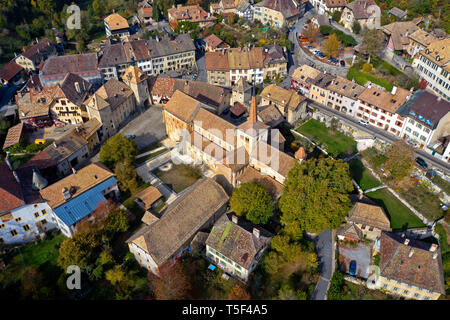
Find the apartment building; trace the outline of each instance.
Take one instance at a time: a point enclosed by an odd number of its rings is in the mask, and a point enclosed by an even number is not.
[[[406,118],[405,124],[401,133],[402,137],[417,143],[419,143],[421,149],[425,146],[431,147],[431,143],[437,141],[441,136],[446,136],[450,134],[450,102],[438,97],[430,92],[423,90],[419,90],[413,94],[409,101],[400,108],[397,112]]]
[[[432,43],[438,40],[440,40],[434,36],[430,33],[427,32],[422,29],[419,29],[414,32],[408,35],[409,40],[409,44],[407,49],[407,53],[412,57],[415,57],[416,54],[421,51],[427,47]]]
[[[290,89],[299,92],[306,97],[309,97],[311,86],[311,84],[317,76],[318,77],[322,72],[318,70],[307,65],[302,65],[294,70],[291,75],[291,85]]]
[[[206,241],[206,256],[216,265],[227,273],[236,277],[246,282],[250,274],[256,267],[268,246],[273,235],[262,229],[238,219],[234,214],[224,214],[215,223]]]
[[[358,106],[356,112],[356,118],[366,120],[369,124],[385,130],[393,134],[400,136],[406,118],[395,112],[407,101],[411,94],[410,91],[400,88],[394,86],[391,92],[389,92],[368,86],[358,97]]]
[[[359,23],[362,29],[366,28],[371,29],[379,29],[381,24],[381,17],[376,14],[377,12],[381,12],[379,8],[374,0],[356,0],[347,4],[342,11],[341,19],[340,21],[346,29],[352,31],[354,22]]]
[[[329,92],[328,86],[331,84],[335,77],[335,76],[329,74],[321,73],[312,81],[311,82],[311,87],[309,93],[309,98],[314,101],[323,105],[326,105],[327,103]]]
[[[173,29],[177,28],[178,22],[186,21],[194,23],[199,23],[199,26],[202,27],[216,20],[216,17],[207,12],[201,7],[198,5],[183,6],[179,3],[177,6],[173,6],[167,10],[169,23]]]
[[[442,40],[432,42],[423,50],[419,51],[413,62],[413,67],[422,79],[426,81],[426,87],[435,93],[450,102],[450,37]]]
[[[114,78],[119,79],[124,75],[126,67],[135,64],[150,76],[154,76],[172,71],[189,70],[196,68],[195,53],[195,46],[189,34],[182,34],[172,39],[167,37],[145,40],[137,40],[114,44],[108,44],[104,49],[99,61],[99,69],[106,80]]]
[[[207,82],[211,84],[229,87],[233,86],[240,78],[252,83],[259,84],[263,83],[264,75],[263,48],[259,47],[254,47],[252,48],[235,48],[229,49],[225,52],[207,52],[205,55],[205,59],[207,74]]]
[[[306,3],[309,1],[301,0],[263,0],[254,5],[254,12],[253,19],[258,20],[265,25],[271,25],[277,28],[281,28],[285,26],[290,26],[296,23],[298,19],[302,17],[305,11]]]
[[[84,102],[90,119],[96,118],[102,125],[101,131],[99,133],[99,138],[102,142],[117,133],[123,123],[127,121],[136,110],[136,102],[133,91],[126,84],[115,79],[110,79],[91,96]]]
[[[334,109],[350,115],[355,117],[358,104],[358,97],[365,89],[363,86],[359,85],[355,82],[346,79],[339,76],[336,76],[328,86],[328,94],[326,102],[327,106]]]
[[[334,13],[335,11],[339,11],[343,10],[347,3],[346,0],[312,0],[311,3],[315,8],[319,14],[324,14],[330,12],[330,13]]]
[[[265,78],[270,78],[270,79],[278,77],[283,77],[287,75],[287,66],[288,62],[287,55],[284,48],[278,45],[274,44],[273,45],[265,46],[263,48],[264,77]]]
[[[404,234],[387,232],[383,231],[381,235],[380,244],[380,273],[376,284],[381,289],[386,291],[390,294],[408,299],[425,300],[437,300],[441,294],[445,294],[445,283],[442,265],[441,250],[437,244],[430,243],[415,239],[409,239]]]

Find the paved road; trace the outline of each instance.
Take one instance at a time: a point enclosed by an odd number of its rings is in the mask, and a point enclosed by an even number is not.
[[[124,135],[136,135],[135,140],[139,149],[145,148],[147,146],[166,137],[166,133],[162,115],[162,108],[160,107],[151,106],[149,109],[132,120],[123,128],[119,131]]]
[[[333,274],[334,270],[333,247],[333,233],[328,229],[318,235],[314,240],[317,256],[319,264],[320,274],[320,279],[312,295],[311,300],[326,300],[326,295],[329,287],[329,283]]]
[[[204,53],[198,53],[197,51],[196,56],[197,54],[197,59],[196,61],[198,69],[198,75],[196,80],[198,81],[207,82],[207,76],[205,62],[205,57]]]
[[[308,105],[315,107],[325,114],[330,116],[334,116],[340,120],[340,121],[367,133],[368,133],[382,140],[392,144],[396,141],[401,140],[400,138],[389,133],[385,131],[372,126],[365,126],[358,123],[358,120],[350,116],[312,101],[308,99]],[[434,167],[448,174],[450,173],[450,165],[434,157],[430,154],[422,150],[415,149],[415,155],[424,158],[428,164],[430,168]]]

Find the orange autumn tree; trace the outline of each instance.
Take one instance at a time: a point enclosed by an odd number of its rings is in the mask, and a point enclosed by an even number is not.
[[[250,300],[251,298],[250,294],[249,294],[245,288],[238,284],[236,284],[232,289],[229,294],[228,297],[228,299],[233,300]]]
[[[179,300],[188,299],[190,295],[191,284],[190,283],[180,264],[176,263],[174,266],[166,265],[160,268],[160,277],[155,276],[153,273],[149,272],[148,274],[148,278],[154,294],[156,300]]]

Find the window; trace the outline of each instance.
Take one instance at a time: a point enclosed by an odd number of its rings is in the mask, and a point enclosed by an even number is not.
[[[48,223],[46,219],[42,219],[44,220],[41,220],[42,225],[44,225]]]
[[[47,213],[46,209],[44,209],[41,211],[42,215],[48,214]]]
[[[0,224],[0,229],[3,229],[5,226],[5,224]]]
[[[14,229],[10,231],[11,235],[14,237],[18,235],[18,232]]]
[[[19,217],[15,219],[16,222],[20,222],[22,219],[23,218]]]
[[[36,218],[38,218],[40,214],[38,213],[40,212],[35,212],[34,214]]]
[[[28,224],[23,226],[24,231],[29,231],[30,230],[30,226]]]

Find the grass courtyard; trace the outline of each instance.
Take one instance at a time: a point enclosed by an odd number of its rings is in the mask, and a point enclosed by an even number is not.
[[[366,195],[375,202],[384,208],[389,217],[391,224],[391,228],[394,230],[423,227],[425,226],[419,218],[417,217],[392,194],[386,189],[380,189],[375,191],[367,193]]]
[[[350,170],[351,177],[356,181],[363,191],[366,190],[377,187],[381,185],[380,183],[369,171],[362,163],[359,159],[354,159],[349,162]]]
[[[306,136],[312,140],[316,143],[323,145],[329,154],[334,157],[351,155],[357,151],[356,146],[356,141],[337,130],[332,128],[327,128],[324,124],[317,120],[311,119],[296,129],[296,131]]]
[[[197,167],[192,167],[184,164],[178,165],[173,164],[173,167],[167,171],[163,171],[158,169],[153,172],[161,181],[174,191],[178,193],[195,183],[201,176],[200,171]]]

